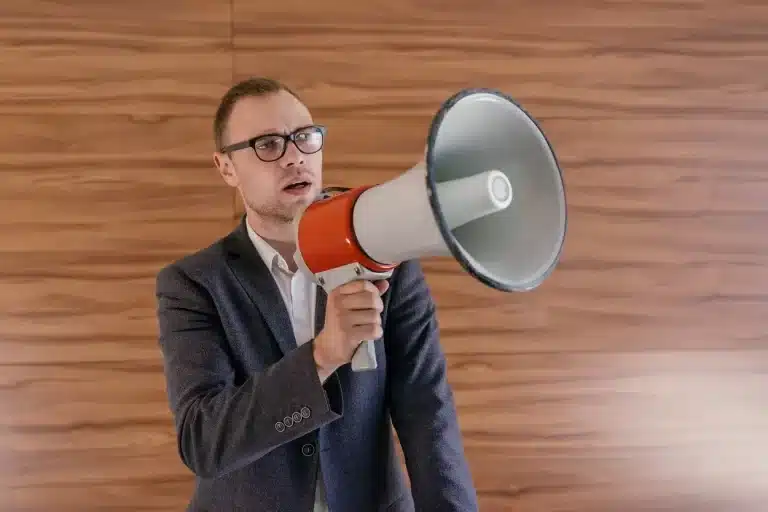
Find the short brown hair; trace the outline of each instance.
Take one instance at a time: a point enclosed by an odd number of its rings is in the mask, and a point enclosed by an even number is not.
[[[298,95],[283,83],[275,79],[264,77],[251,77],[235,84],[227,91],[221,99],[215,115],[213,126],[214,136],[214,142],[218,151],[224,146],[224,136],[230,116],[234,107],[239,100],[246,97],[253,97],[276,93],[284,90],[299,99]]]

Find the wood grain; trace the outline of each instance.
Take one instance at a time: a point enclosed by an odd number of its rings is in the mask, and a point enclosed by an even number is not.
[[[541,288],[527,294],[499,294],[466,277],[450,259],[424,262],[435,295],[468,454],[484,511],[631,512],[640,511],[763,512],[768,493],[766,426],[768,238],[764,236],[768,210],[767,140],[768,96],[768,6],[759,0],[613,0],[473,2],[423,0],[319,3],[176,0],[119,4],[82,0],[76,3],[6,0],[0,8],[0,290],[0,511],[182,511],[191,493],[191,476],[178,460],[156,341],[153,290],[155,271],[170,260],[204,246],[231,228],[239,208],[211,165],[211,119],[219,97],[233,80],[253,74],[278,77],[297,89],[330,132],[325,158],[327,183],[351,186],[390,179],[414,164],[422,152],[429,122],[445,97],[465,86],[497,86],[515,97],[541,122],[563,165],[569,200],[569,234],[562,265]]]
[[[122,114],[142,118],[169,115],[212,115],[222,91],[231,81],[230,12],[229,2],[196,0],[136,0],[124,4],[94,0],[79,0],[73,3],[38,0],[4,0],[0,9],[0,68],[4,69],[0,83],[0,111],[4,114]]]
[[[231,195],[209,164],[209,119],[176,117],[153,123],[141,123],[124,116],[57,116],[52,123],[32,114],[12,118],[21,129],[17,134],[4,136],[0,145],[0,173],[4,184],[0,196],[3,212],[0,240],[2,260],[0,306],[0,368],[0,447],[1,467],[0,509],[7,510],[131,510],[177,510],[190,494],[190,476],[178,459],[165,393],[160,353],[156,343],[154,276],[159,267],[225,233],[231,226]]]
[[[1,511],[180,510],[191,492],[191,477],[179,461],[165,391],[160,352],[157,346],[154,295],[154,275],[163,264],[202,246],[229,230],[232,222],[232,195],[211,166],[211,118],[219,97],[231,80],[229,4],[186,0],[163,2],[135,1],[122,7],[89,0],[71,4],[10,0],[0,6],[0,113],[0,261],[0,499]]]
[[[444,99],[463,87],[492,86],[508,92],[541,122],[563,165],[569,202],[569,231],[562,265],[541,288],[526,294],[501,294],[469,279],[450,259],[424,262],[435,297],[466,445],[483,510],[546,511],[760,511],[768,497],[768,443],[764,442],[767,331],[768,239],[762,234],[768,215],[768,157],[764,149],[768,111],[768,7],[761,1],[600,1],[441,2],[425,1],[312,4],[288,0],[267,10],[251,2],[234,0],[235,75],[240,78],[253,74],[280,77],[299,91],[319,120],[329,126],[325,169],[326,183],[354,186],[388,180],[411,167],[421,155],[430,121]]]

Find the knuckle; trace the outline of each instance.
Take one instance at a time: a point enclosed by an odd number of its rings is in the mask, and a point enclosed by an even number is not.
[[[351,281],[340,286],[333,291],[334,295],[343,296],[355,293],[360,291],[361,289],[359,281]]]

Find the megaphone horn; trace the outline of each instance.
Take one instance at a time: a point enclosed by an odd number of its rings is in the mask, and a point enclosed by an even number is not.
[[[563,177],[557,159],[545,135],[533,118],[508,96],[492,88],[462,89],[445,101],[432,121],[427,140],[425,159],[391,181],[376,185],[367,185],[325,196],[310,204],[298,217],[295,225],[297,246],[295,258],[299,268],[308,273],[327,291],[357,279],[377,280],[389,277],[400,262],[415,258],[453,256],[465,271],[484,285],[504,292],[527,291],[538,287],[551,273],[560,260],[568,221]],[[364,341],[350,361],[354,371],[376,369],[377,363],[373,341]]]

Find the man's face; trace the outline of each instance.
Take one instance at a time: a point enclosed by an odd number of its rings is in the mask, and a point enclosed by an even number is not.
[[[258,140],[255,148],[250,146],[232,151],[229,156],[215,153],[214,160],[226,183],[238,189],[246,206],[265,221],[280,223],[290,223],[298,212],[315,199],[322,186],[322,149],[309,155],[300,151],[294,143],[281,140],[276,136]],[[239,99],[232,112],[225,135],[224,146],[234,144],[265,135],[297,133],[297,144],[306,151],[316,151],[322,141],[322,134],[312,129],[300,130],[312,126],[313,120],[306,106],[287,91],[257,97]],[[285,153],[275,161],[263,161],[276,159],[285,144]]]

